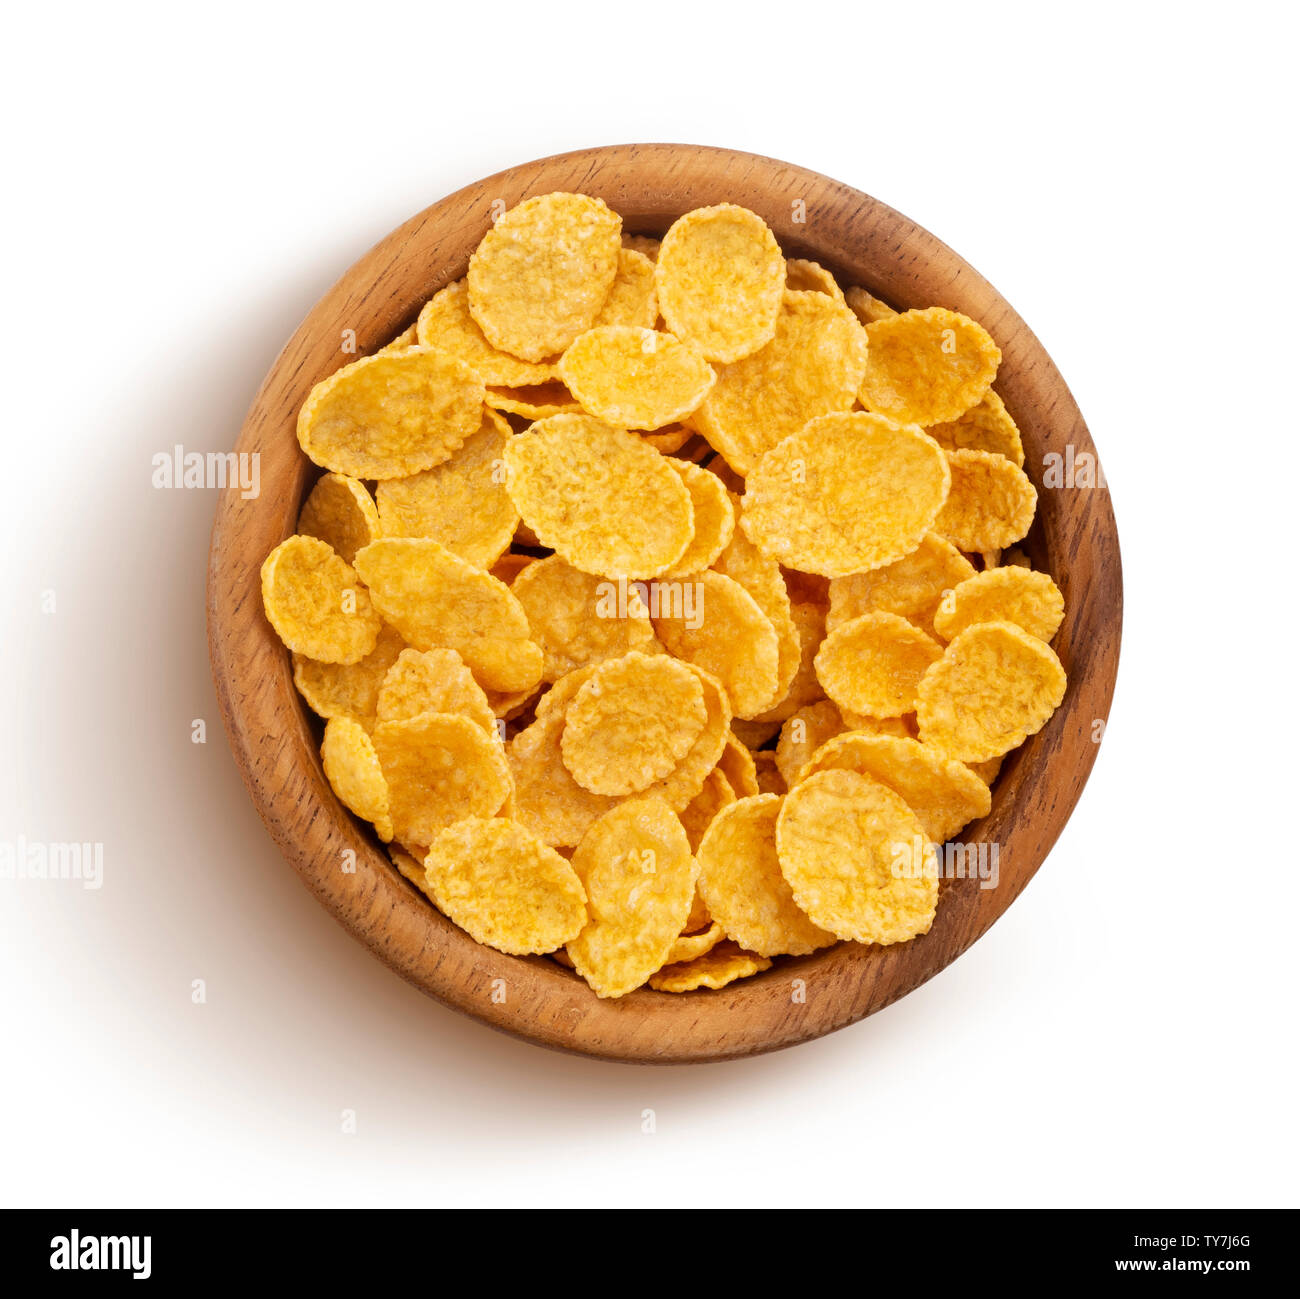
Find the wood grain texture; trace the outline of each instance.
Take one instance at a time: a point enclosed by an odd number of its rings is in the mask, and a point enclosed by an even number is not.
[[[361,258],[318,303],[278,356],[251,407],[236,449],[261,455],[261,497],[246,501],[232,488],[219,501],[211,542],[208,593],[209,649],[220,706],[236,759],[257,809],[290,864],[343,926],[399,974],[435,998],[496,1027],[544,1045],[622,1061],[671,1063],[728,1059],[795,1045],[852,1023],[898,999],[943,968],[983,934],[1024,888],[1055,842],[1081,793],[1097,752],[1093,726],[1108,714],[1117,669],[1122,609],[1121,555],[1107,490],[1042,490],[1043,457],[1049,452],[1096,452],[1075,401],[1041,344],[997,291],[941,241],[880,202],[826,177],[772,159],[698,146],[651,144],[590,149],[528,163],[469,186],[417,214]],[[976,318],[990,331],[1004,353],[997,387],[1023,433],[1027,471],[1040,489],[1037,520],[1026,545],[1036,564],[1056,577],[1068,609],[1055,646],[1070,676],[1066,701],[1046,727],[1007,760],[995,788],[991,814],[965,831],[963,840],[1000,845],[1000,886],[982,891],[974,879],[947,884],[932,931],[910,943],[880,950],[847,943],[809,957],[778,960],[770,971],[725,989],[678,996],[642,990],[617,1001],[599,1001],[576,976],[546,958],[512,958],[478,945],[436,911],[397,873],[374,837],[339,804],[321,773],[314,720],[293,688],[289,657],[262,615],[258,570],[266,554],[293,530],[311,468],[295,441],[296,414],[312,385],[355,357],[340,351],[344,330],[355,330],[358,355],[374,350],[412,322],[429,296],[464,273],[470,254],[491,223],[491,206],[559,189],[598,195],[623,215],[628,232],[662,233],[677,214],[723,200],[747,206],[765,217],[788,254],[809,256],[902,309],[942,304]],[[491,994],[496,979],[505,980],[506,1000],[494,1004]],[[355,874],[341,869],[347,848],[356,852]],[[792,999],[793,979],[805,981],[806,1001]]]

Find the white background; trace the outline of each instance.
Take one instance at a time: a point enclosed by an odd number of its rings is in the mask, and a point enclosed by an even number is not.
[[[610,5],[101,6],[16,9],[6,20],[3,346],[4,581],[0,838],[104,841],[105,887],[0,880],[0,1193],[7,1204],[1143,1205],[1293,1204],[1295,1152],[1295,482],[1297,302],[1293,72],[1283,6],[872,6]],[[283,863],[245,796],[221,731],[207,666],[202,590],[213,493],[153,491],[149,458],[160,449],[226,450],[273,355],[318,296],[370,245],[427,203],[500,167],[569,148],[636,139],[720,144],[792,160],[873,193],[940,235],[995,283],[1039,334],[1072,386],[1105,459],[1125,556],[1126,630],[1113,718],[1091,782],[1061,841],[1025,895],[971,952],[900,1004],[830,1038],[767,1058],[707,1067],[631,1068],[560,1056],[500,1036],[435,1004],[398,980],[333,923]],[[208,744],[190,744],[192,719],[208,719]],[[207,980],[207,1005],[190,1004],[192,979]],[[358,1132],[340,1134],[341,1110],[357,1111]]]

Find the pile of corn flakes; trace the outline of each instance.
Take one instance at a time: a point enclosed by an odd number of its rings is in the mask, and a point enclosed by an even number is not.
[[[266,557],[261,586],[267,619],[292,653],[295,684],[324,724],[322,768],[342,803],[373,825],[402,875],[478,942],[510,954],[551,954],[603,996],[716,988],[837,942],[899,944],[929,931],[939,898],[936,846],[988,813],[1001,758],[1044,725],[1063,700],[1067,678],[1050,644],[1065,614],[1061,591],[1016,548],[1033,521],[1036,502],[1016,424],[992,388],[1001,352],[979,323],[941,307],[899,312],[809,260],[788,259],[759,215],[729,203],[687,212],[659,239],[623,233],[621,218],[598,198],[560,192],[531,198],[498,218],[473,254],[465,277],[436,293],[407,332],[316,385],[299,413],[298,441],[323,471],[302,508],[297,532]]]

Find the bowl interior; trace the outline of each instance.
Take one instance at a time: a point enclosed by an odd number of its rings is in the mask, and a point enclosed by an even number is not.
[[[1044,457],[1096,455],[1076,404],[1037,339],[996,291],[944,244],[883,204],[828,178],[766,158],[695,146],[637,145],[588,150],[526,164],[466,188],[419,213],[361,258],[319,302],[277,358],[248,415],[236,450],[260,455],[262,495],[251,501],[227,491],[217,507],[209,570],[209,636],[215,683],[233,750],[254,801],[289,862],[342,924],[405,978],[449,1005],[539,1043],[613,1059],[661,1062],[723,1059],[791,1045],[853,1022],[904,994],[949,963],[987,929],[1026,884],[1060,832],[1087,779],[1114,687],[1122,606],[1119,549],[1107,491],[1097,488],[1044,488]],[[963,831],[963,843],[997,850],[997,886],[985,889],[973,878],[946,880],[931,933],[896,948],[868,948],[846,943],[807,957],[778,959],[769,971],[721,990],[676,996],[643,989],[617,1001],[598,1000],[578,977],[547,958],[512,958],[480,946],[438,913],[395,869],[368,828],[351,818],[324,780],[318,757],[319,724],[293,688],[289,657],[262,616],[258,571],[265,554],[294,530],[299,506],[317,471],[298,450],[296,411],[314,384],[340,366],[381,346],[414,321],[427,297],[464,274],[470,254],[491,222],[492,205],[554,190],[580,190],[606,199],[631,233],[662,234],[675,217],[692,208],[728,200],[751,208],[766,219],[788,255],[809,257],[901,309],[942,304],[984,323],[1004,353],[996,388],[1019,426],[1040,504],[1026,547],[1035,567],[1051,572],[1066,598],[1066,617],[1054,645],[1070,677],[1066,701],[1046,727],[1007,759],[994,788],[991,814]]]

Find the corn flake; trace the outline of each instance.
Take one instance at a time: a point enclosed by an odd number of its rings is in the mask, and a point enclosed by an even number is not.
[[[790,624],[794,631],[799,654],[796,670],[784,695],[778,704],[758,715],[758,720],[784,721],[804,706],[824,698],[824,693],[815,671],[815,657],[825,635],[825,611],[820,605],[792,601],[789,606]]]
[[[964,764],[972,771],[989,787],[993,784],[1000,772],[1005,756],[1000,756],[980,762]]]
[[[847,304],[864,326],[899,315],[897,311],[859,286],[853,286],[845,291],[845,299]]]
[[[595,322],[595,327],[614,325],[654,329],[658,316],[658,304],[655,283],[654,261],[638,250],[625,245],[619,252],[618,268],[614,282]]]
[[[754,758],[749,749],[732,733],[728,733],[718,765],[737,797],[747,797],[756,795],[760,792]]]
[[[792,787],[796,784],[805,766],[817,750],[829,740],[849,729],[834,702],[823,700],[800,707],[783,725],[775,751],[776,765],[787,786]]]
[[[701,790],[680,814],[681,820],[693,853],[697,852],[701,839],[716,816],[726,807],[737,802],[737,796],[722,768],[718,766],[709,773]],[[674,955],[670,960],[682,960],[690,958]]]
[[[406,720],[427,713],[455,714],[464,716],[479,725],[491,736],[497,736],[496,718],[485,693],[459,655],[453,649],[422,650],[403,649],[385,677],[377,699],[376,718],[379,722]]]
[[[586,416],[562,415],[536,422],[528,431],[513,438],[506,447],[507,489],[521,516],[544,546],[550,547],[576,568],[605,577],[652,578],[679,561],[694,534],[690,492],[664,458],[635,435]]]
[[[942,647],[913,624],[893,613],[868,613],[841,625],[824,640],[815,660],[817,675],[829,698],[842,708],[879,718],[899,717],[914,710],[918,684],[930,666],[942,656]]]
[[[660,238],[652,236],[623,233],[621,242],[624,249],[636,252],[647,258],[653,264],[657,261],[661,244]]]
[[[944,505],[934,522],[934,530],[949,540],[959,549],[971,553],[1005,547],[1025,536],[1031,526],[1036,507],[1036,491],[1024,472],[1003,456],[981,451],[946,452],[951,478],[951,489]]]
[[[425,860],[427,883],[441,910],[476,941],[508,954],[520,955],[552,952],[577,937],[587,922],[586,892],[569,862],[521,826],[507,820],[470,817],[447,828],[435,837]]]
[[[691,908],[698,870],[680,821],[660,799],[642,798],[622,802],[594,822],[578,844],[571,865],[586,889],[590,919],[583,931],[565,947],[576,969],[601,998],[617,998],[635,989],[661,968],[684,927]]]
[[[808,259],[786,259],[786,289],[792,291],[802,291],[819,292],[843,302],[844,295],[831,272],[816,262]]]
[[[681,424],[671,424],[659,429],[640,433],[641,440],[665,456],[670,456],[681,449],[695,436],[689,428]]]
[[[418,345],[417,323],[413,323],[393,338],[389,343],[377,350],[376,354],[390,354],[394,352],[403,351],[410,347]]]
[[[632,795],[669,776],[705,729],[707,711],[700,679],[685,666],[668,657],[634,653],[599,664],[579,690],[567,710],[561,744],[562,759],[578,783],[595,794]]]
[[[670,775],[645,791],[645,796],[653,796],[662,800],[675,812],[680,814],[701,791],[709,774],[722,758],[732,723],[732,710],[726,691],[714,676],[684,660],[682,664],[697,676],[703,691],[707,715],[704,727],[688,752]]]
[[[986,331],[970,318],[944,308],[934,307],[891,316],[865,326],[869,342],[868,361],[859,397],[866,408],[902,424],[930,425],[955,420],[982,400],[995,377],[1002,354]]]
[[[1048,646],[1013,623],[979,623],[959,633],[923,678],[917,694],[917,715],[920,739],[959,761],[977,764],[1004,754],[1041,729],[1064,698],[1066,677],[1059,660]]]
[[[878,718],[840,707],[838,710],[847,731],[860,732],[871,735],[882,735],[916,739],[915,713],[907,713],[900,717]],[[799,768],[790,784],[795,784],[807,773],[806,768]]]
[[[772,963],[770,959],[744,950],[733,942],[727,941],[718,944],[705,954],[689,962],[666,966],[650,978],[649,985],[653,990],[669,993],[683,993],[705,988],[716,990],[770,968]]]
[[[656,282],[662,317],[676,336],[696,342],[709,361],[733,362],[756,351],[773,337],[785,282],[785,262],[774,235],[759,216],[748,210],[729,203],[691,211],[674,222],[662,240],[656,267]]]
[[[342,716],[327,720],[321,751],[323,768],[331,786],[341,801],[358,816],[373,823],[380,838],[386,843],[393,838],[394,828],[390,815],[388,788],[369,734],[360,724]]]
[[[621,219],[599,199],[579,194],[555,193],[527,199],[501,216],[485,236],[470,259],[467,281],[470,312],[493,347],[527,361],[540,362],[560,353],[594,323],[615,281],[619,266]]]
[[[760,750],[753,753],[760,793],[774,793],[784,795],[787,791],[786,783],[776,763],[774,750]]]
[[[726,938],[720,925],[712,922],[708,927],[697,933],[685,933],[678,937],[668,955],[664,969],[672,965],[681,964],[695,960],[709,952]]]
[[[934,625],[939,635],[949,641],[969,626],[989,622],[1008,622],[1016,624],[1032,635],[1050,643],[1064,618],[1064,599],[1050,576],[1017,566],[984,571],[958,585],[946,594],[935,616]]]
[[[406,476],[433,467],[449,457],[479,427],[484,387],[472,370],[461,361],[429,349],[414,347],[398,352],[365,357],[335,372],[314,387],[299,412],[297,431],[301,447],[316,465],[354,478],[379,480]]]
[[[702,898],[698,892],[698,881],[692,901],[691,910],[683,929],[683,935],[691,935],[707,930],[713,923]]]
[[[832,578],[885,566],[913,551],[933,524],[949,492],[949,473],[946,458],[936,443],[915,426],[898,426],[877,415],[860,412],[821,416],[768,451],[747,481],[740,522],[741,529],[761,548],[781,563]]]
[[[289,650],[322,663],[357,664],[375,649],[382,623],[368,593],[352,567],[336,555],[328,543],[316,538],[296,535],[285,540],[269,554],[261,569],[262,598],[266,617]]]
[[[539,699],[543,690],[543,684],[539,682],[537,686],[524,690],[509,692],[502,692],[490,690],[485,691],[489,705],[498,720],[515,720],[528,712],[530,707]]]
[[[736,527],[730,541],[713,564],[714,570],[740,584],[751,596],[772,625],[778,641],[777,696],[783,700],[790,690],[801,665],[804,628],[796,624],[790,598],[779,565],[752,542],[740,529]],[[739,516],[740,498],[729,494],[734,513]]]
[[[927,432],[938,441],[945,450],[977,450],[1002,455],[1019,467],[1024,466],[1024,451],[1019,431],[1000,397],[990,389],[979,403],[971,408],[954,421],[941,422],[928,427]]]
[[[298,534],[315,537],[326,542],[347,564],[352,564],[357,551],[381,535],[375,503],[364,484],[343,474],[327,473],[318,480],[300,511],[297,530]]]
[[[488,407],[506,415],[514,415],[531,422],[561,414],[582,414],[582,408],[563,383],[557,380],[548,383],[517,387],[488,387],[485,392],[485,402]]]
[[[436,908],[441,910],[429,887],[423,862],[424,852],[418,857],[397,844],[388,844],[388,850],[391,861],[400,874],[418,889],[430,902]]]
[[[569,347],[559,362],[560,376],[586,412],[619,428],[652,431],[678,421],[696,408],[713,385],[714,373],[695,343],[679,341],[673,334],[626,325],[602,325],[585,332]]]
[[[377,609],[415,649],[456,649],[484,688],[508,693],[533,688],[541,678],[542,652],[529,638],[528,622],[521,605],[504,584],[458,557],[435,540],[424,538],[384,538],[363,549],[357,556],[358,571],[367,583]]]
[[[511,792],[511,778],[500,742],[465,716],[428,713],[413,718],[378,723],[373,734],[374,747],[388,788],[394,834],[402,842],[431,843],[439,831],[469,816],[490,817],[500,811]]]
[[[831,770],[810,775],[786,796],[777,821],[776,840],[779,863],[797,904],[816,925],[843,939],[885,945],[905,941],[928,931],[935,915],[938,891],[937,866],[932,843],[925,837],[920,821],[896,793],[870,778],[853,771]]]
[[[690,495],[693,515],[693,537],[685,552],[665,577],[684,577],[698,573],[715,563],[730,543],[734,534],[736,517],[731,498],[724,484],[715,476],[693,464],[682,461],[669,461],[673,469],[682,479]]]
[[[655,630],[669,653],[706,671],[719,680],[727,692],[734,713],[741,717],[751,716],[773,703],[778,687],[778,644],[775,629],[752,597],[740,584],[710,569],[690,579],[697,591],[697,616],[688,618],[685,606],[653,619]]]

